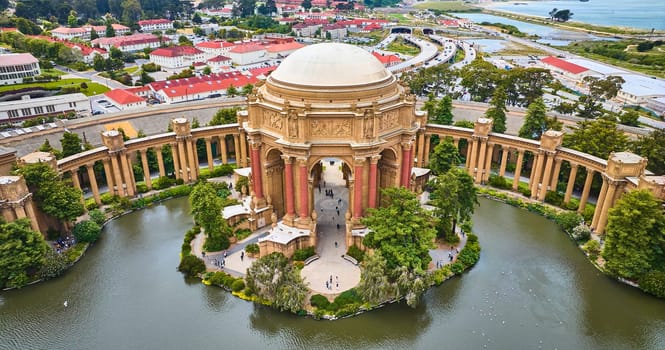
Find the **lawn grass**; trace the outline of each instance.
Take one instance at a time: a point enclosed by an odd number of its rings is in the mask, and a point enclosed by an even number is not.
[[[62,76],[68,73],[66,73],[60,70],[56,69],[42,69],[41,72],[42,75],[57,76]]]
[[[81,92],[87,96],[91,96],[97,94],[102,94],[110,89],[105,86],[93,82],[87,79],[77,78],[73,79],[63,79],[58,81],[44,82],[38,82],[22,84],[0,86],[0,92],[3,92],[17,90],[28,88],[42,88],[48,90],[57,90],[64,87],[80,87],[81,83],[85,82],[89,88],[85,89],[81,89]]]
[[[411,56],[415,56],[420,53],[420,49],[413,45],[406,43],[403,38],[399,37],[392,42],[386,47],[386,51],[389,51],[398,53]]]
[[[531,47],[514,42],[507,42],[507,45],[502,49],[491,54],[493,56],[498,56],[502,55],[507,56],[516,56],[539,55],[547,55],[547,52],[541,50],[536,48]]]
[[[403,24],[410,23],[410,19],[408,18],[403,14],[393,13],[395,14],[388,14],[387,17],[388,20],[395,20],[401,24]]]
[[[477,7],[467,4],[462,1],[428,1],[430,2],[418,3],[414,7],[421,9],[428,9],[437,10],[445,12],[463,12],[480,11],[481,9]]]
[[[123,71],[130,75],[132,75],[138,71],[140,67],[136,66],[133,66],[129,67],[123,68]]]

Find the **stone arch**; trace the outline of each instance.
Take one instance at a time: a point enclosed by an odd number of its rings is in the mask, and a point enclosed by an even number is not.
[[[380,205],[382,202],[381,189],[397,186],[399,185],[400,173],[401,166],[398,155],[398,152],[391,148],[385,148],[380,153],[381,157],[378,162],[378,187],[377,191],[378,199],[377,203]]]
[[[265,167],[264,171],[265,175],[264,182],[264,191],[268,197],[269,196],[275,212],[278,217],[282,217],[286,213],[285,200],[284,201],[286,195],[285,190],[284,163],[282,156],[283,154],[281,150],[276,148],[271,148],[266,151],[264,163]]]
[[[409,27],[395,27],[391,29],[391,34],[413,34],[413,29]]]

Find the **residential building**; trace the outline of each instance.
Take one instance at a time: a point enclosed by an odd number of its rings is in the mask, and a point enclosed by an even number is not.
[[[138,21],[138,25],[139,25],[142,32],[164,31],[166,30],[173,29],[173,22],[167,19],[151,19],[149,20],[144,20]]]
[[[283,43],[279,44],[270,45],[266,47],[266,51],[271,58],[283,58],[287,56],[297,50],[305,46],[302,44],[294,41],[294,42]]]
[[[146,107],[146,100],[129,91],[122,89],[115,89],[104,93],[104,94],[109,101],[114,105],[121,110],[135,109],[140,108]]]
[[[24,95],[22,99],[11,101],[5,101],[0,104],[0,123],[12,123],[41,116],[54,115],[62,115],[70,112],[74,112],[80,114],[88,114],[91,112],[89,99],[82,93],[69,94],[36,98],[32,98],[28,95]]]
[[[156,49],[149,54],[150,62],[160,65],[162,69],[171,70],[179,70],[188,67],[196,62],[200,62],[204,61],[204,52],[194,47],[188,46],[176,46],[172,47],[168,47]]]
[[[665,97],[660,97],[656,98],[653,98],[648,100],[646,106],[648,108],[662,116],[665,116]]]
[[[96,26],[87,25],[79,28],[59,27],[51,30],[51,35],[55,38],[62,40],[71,40],[75,38],[78,38],[82,40],[90,40],[92,30],[94,29],[98,36],[101,38],[106,36],[106,25]],[[129,27],[119,24],[114,23],[112,26],[115,32],[116,36],[122,36],[132,31]]]
[[[332,40],[338,40],[347,37],[347,30],[345,26],[340,24],[327,24],[322,27],[321,32],[321,37]]]
[[[92,47],[80,44],[66,43],[66,45],[81,52],[82,57],[83,61],[87,64],[92,64],[95,56],[99,55],[106,59],[109,58],[109,54],[107,50],[100,48]]]
[[[208,66],[210,67],[212,72],[218,72],[223,71],[227,69],[232,65],[232,61],[230,57],[223,56],[220,55],[209,59],[206,61]]]
[[[196,48],[204,52],[204,58],[212,58],[218,56],[228,56],[229,52],[231,48],[235,47],[235,44],[227,41],[219,40],[214,41],[208,41],[199,43],[195,45]]]
[[[297,37],[313,37],[315,36],[318,29],[321,28],[322,24],[310,23],[298,23],[292,26],[293,33],[294,32],[295,33]]]
[[[247,43],[244,43],[237,45],[230,50],[228,56],[232,59],[233,63],[239,65],[243,65],[252,64],[265,61],[269,59],[265,47],[255,42],[251,42]]]
[[[155,35],[143,33],[144,34],[136,34],[125,36],[119,36],[108,38],[99,38],[92,41],[91,43],[95,46],[108,50],[112,47],[116,47],[123,52],[133,52],[140,51],[146,48],[156,48],[169,40]]]
[[[400,58],[398,56],[391,54],[383,54],[375,51],[371,54],[375,57],[386,67],[389,67],[398,64],[402,62]]]
[[[38,61],[35,57],[28,53],[21,53],[19,54],[8,54],[0,55],[0,85],[9,85],[22,83],[24,78],[37,76],[41,74],[41,72]]]

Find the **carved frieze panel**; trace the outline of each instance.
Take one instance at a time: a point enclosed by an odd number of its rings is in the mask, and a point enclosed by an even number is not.
[[[381,132],[389,130],[395,128],[399,125],[399,116],[398,111],[394,110],[383,113],[379,119],[379,129]]]
[[[352,133],[352,123],[350,119],[336,120],[319,120],[315,119],[310,121],[309,127],[311,136],[332,137],[338,138],[339,137],[350,137]]]
[[[270,110],[264,110],[263,113],[262,126],[265,127],[276,130],[282,130],[284,122],[282,116],[278,112]]]

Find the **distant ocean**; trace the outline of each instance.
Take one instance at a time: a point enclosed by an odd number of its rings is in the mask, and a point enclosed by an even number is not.
[[[577,0],[563,0],[561,1],[521,1],[501,2],[493,3],[487,7],[491,9],[501,10],[530,15],[546,17],[553,8],[562,9],[569,9],[573,13],[572,20],[575,21],[608,26],[617,26],[647,29],[665,30],[665,0],[591,0],[584,2]],[[516,6],[514,2],[520,2]]]

